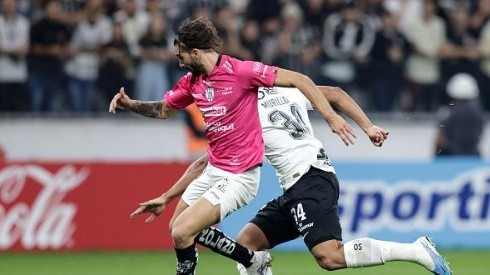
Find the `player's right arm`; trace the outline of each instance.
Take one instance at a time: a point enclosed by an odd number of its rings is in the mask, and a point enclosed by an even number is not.
[[[117,108],[128,110],[141,115],[154,118],[165,119],[171,117],[177,110],[170,107],[166,104],[164,100],[160,101],[141,101],[132,99],[125,93],[124,88],[121,88],[117,94],[113,98],[109,106],[109,113],[116,113]]]
[[[195,161],[189,166],[185,172],[174,185],[160,196],[154,199],[141,203],[137,209],[130,215],[131,218],[143,213],[150,213],[150,216],[146,220],[146,222],[151,222],[162,213],[166,206],[177,197],[183,194],[185,190],[195,179],[201,175],[205,168],[208,162],[208,158],[207,154]]]
[[[380,127],[373,124],[364,112],[360,107],[345,91],[338,87],[322,86],[318,86],[319,89],[330,104],[336,107],[343,113],[355,121],[368,136],[373,144],[380,147],[386,138],[387,140],[389,132]]]

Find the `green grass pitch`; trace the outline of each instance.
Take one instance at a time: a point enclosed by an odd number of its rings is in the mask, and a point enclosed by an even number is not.
[[[0,252],[0,275],[6,275],[148,275],[174,275],[175,260],[173,252],[150,251],[148,252],[78,252],[56,253],[12,253]],[[271,251],[274,257],[273,270],[275,275],[302,275],[329,274],[351,275],[356,274],[379,275],[408,275],[431,274],[418,265],[408,263],[396,262],[389,263],[383,266],[360,269],[348,269],[332,272],[328,272],[319,268],[309,253],[305,252],[287,252]],[[490,250],[478,251],[464,251],[453,250],[441,252],[449,259],[455,275],[490,275]],[[237,274],[234,262],[211,252],[207,251],[200,253],[197,275],[230,275]]]

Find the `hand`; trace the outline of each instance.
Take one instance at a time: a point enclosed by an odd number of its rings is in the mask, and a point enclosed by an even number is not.
[[[167,202],[163,197],[159,197],[139,204],[141,206],[132,213],[130,214],[130,218],[132,218],[143,213],[151,213],[151,215],[144,221],[147,223],[151,222],[161,214],[165,208],[167,204]]]
[[[119,91],[113,98],[110,103],[109,108],[109,113],[111,113],[115,114],[116,112],[116,108],[125,109],[127,109],[130,105],[132,101],[129,97],[125,92],[123,87],[121,87]]]
[[[366,130],[366,133],[373,144],[373,145],[377,147],[381,147],[383,143],[388,137],[389,132],[380,127],[379,127],[375,125],[372,126]]]
[[[329,120],[328,123],[333,132],[337,134],[347,146],[351,144],[353,145],[354,144],[354,140],[356,137],[355,132],[351,126],[340,116],[336,115],[333,120]]]

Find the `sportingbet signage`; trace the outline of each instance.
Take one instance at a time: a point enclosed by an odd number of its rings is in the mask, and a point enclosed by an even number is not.
[[[377,171],[393,169],[385,179],[347,179],[343,181],[340,208],[344,232],[344,237],[349,239],[368,235],[382,239],[393,238],[407,241],[420,234],[432,235],[442,247],[490,247],[490,241],[488,237],[490,232],[490,165],[474,163],[474,166],[463,162],[457,166],[457,162],[445,161],[429,164],[399,165],[387,165]]]
[[[339,204],[344,240],[368,236],[384,240],[407,242],[413,241],[420,235],[427,235],[433,237],[439,246],[450,248],[490,248],[490,172],[490,163],[471,159],[447,159],[424,163],[334,163],[340,180],[341,192]],[[270,198],[263,198],[264,193],[273,193],[277,195],[281,192],[274,186],[274,176],[271,167],[265,167],[266,175],[263,174],[259,195],[252,208],[240,210],[235,216],[226,221],[223,230],[231,235],[237,233],[239,228],[236,224],[243,224],[243,220],[249,220],[257,209]],[[287,249],[305,249],[301,239],[279,247]]]

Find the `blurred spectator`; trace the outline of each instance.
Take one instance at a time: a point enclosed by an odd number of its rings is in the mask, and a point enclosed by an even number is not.
[[[314,81],[318,81],[318,75],[315,75],[318,71],[320,57],[322,53],[321,37],[317,36],[314,29],[304,23],[304,18],[303,13],[299,5],[294,2],[286,3],[281,12],[282,26],[283,26],[279,35],[278,54],[277,59],[274,63],[280,67],[301,72],[310,76]]]
[[[176,29],[180,23],[187,18],[195,18],[203,17],[214,18],[214,17],[219,9],[229,6],[228,0],[177,0],[178,2],[180,13],[178,16],[177,20],[174,20],[173,27],[174,27],[173,31],[176,32]],[[234,20],[238,21],[239,17]]]
[[[481,56],[481,64],[479,78],[481,84],[482,90],[482,103],[485,108],[485,110],[490,111],[490,21],[488,21],[484,27],[480,38],[479,45],[477,53],[480,58]]]
[[[62,58],[66,56],[68,52],[69,32],[67,26],[61,23],[60,20],[62,13],[59,2],[55,0],[46,0],[43,4],[42,9],[44,13],[43,19],[32,24],[30,31],[30,50],[28,58],[28,88],[30,96],[31,106],[31,110],[36,112],[43,111],[54,111],[59,100],[59,96],[62,89],[63,77],[64,79]]]
[[[86,16],[85,9],[86,4],[88,1],[86,0],[59,0],[61,7],[62,12],[61,12],[59,20],[63,23],[69,26],[72,31]]]
[[[393,14],[394,14],[397,19],[399,31],[406,32],[407,28],[414,22],[420,21],[422,16],[422,12],[423,8],[422,8],[424,0],[384,0],[383,6]]]
[[[123,8],[114,14],[114,21],[122,24],[123,32],[123,36],[126,42],[129,46],[131,55],[134,59],[138,56],[139,52],[139,41],[147,32],[150,20],[150,15],[143,9],[137,9],[136,0],[122,0],[124,3]]]
[[[243,47],[243,51],[245,51],[244,55],[249,56],[248,60],[262,60],[261,53],[261,48],[262,46],[260,36],[260,28],[256,21],[248,20],[244,24],[240,32],[240,42]]]
[[[375,43],[371,52],[370,70],[367,72],[367,76],[370,80],[369,85],[372,94],[375,110],[383,112],[392,111],[400,93],[403,88],[404,81],[403,74],[403,67],[408,48],[408,44],[404,35],[397,30],[397,22],[395,16],[385,9],[381,14],[381,21],[382,27],[376,34]]]
[[[217,29],[218,33],[223,42],[221,53],[233,56],[240,59],[245,60],[249,58],[246,51],[244,51],[243,47],[240,42],[240,36],[239,34],[236,15],[229,5],[218,8],[216,11],[215,19],[213,21]]]
[[[137,98],[146,101],[150,101],[161,100],[162,96],[162,92],[168,90],[169,83],[167,65],[168,61],[172,56],[168,49],[170,43],[168,43],[168,33],[166,20],[161,13],[159,14],[153,14],[148,32],[140,41],[139,62],[136,83],[136,87]]]
[[[465,73],[460,73],[453,76],[449,81],[447,85],[447,92],[454,102],[446,110],[442,111],[442,119],[439,125],[439,129],[436,139],[436,156],[479,156],[478,144],[480,142],[484,124],[482,112],[474,100],[478,97],[479,92],[477,83],[473,77]]]
[[[112,24],[110,20],[103,12],[102,0],[88,0],[86,10],[86,19],[83,19],[76,27],[71,43],[71,47],[72,55],[65,66],[67,77],[67,87],[71,105],[71,110],[76,113],[79,113],[92,111],[92,101],[94,96],[95,86],[99,71],[100,53],[103,45],[108,43],[112,38]]]
[[[367,61],[368,55],[374,43],[375,29],[371,20],[360,10],[355,1],[350,1],[343,4],[341,11],[328,16],[325,22],[323,41],[323,49],[327,57],[322,68],[323,80],[319,83],[337,86],[355,86],[358,77],[357,71],[362,68]]]
[[[479,37],[483,29],[486,24],[490,19],[490,0],[473,0],[477,2],[476,7],[476,8],[474,12],[471,16],[470,23],[470,27],[473,33],[476,37]]]
[[[3,0],[2,5],[2,11],[0,15],[0,108],[0,112],[5,111],[24,111],[28,109],[28,100],[25,87],[27,79],[27,70],[26,55],[28,51],[29,41],[29,29],[30,27],[28,19],[21,15],[16,13],[16,0]]]
[[[342,9],[342,7],[344,0],[325,0],[325,17],[338,12]],[[323,25],[323,22],[322,23]]]
[[[298,2],[303,12],[303,18],[305,22],[309,27],[314,28],[314,32],[318,35],[321,36],[323,32],[323,23],[327,15],[326,1],[322,0],[300,0]],[[337,3],[341,3],[338,0]]]
[[[40,6],[41,0],[17,0],[17,12],[24,16],[24,17],[29,18],[34,20],[38,19],[41,16],[40,11]]]
[[[441,47],[446,41],[446,27],[443,20],[435,15],[436,7],[433,0],[424,0],[423,5],[423,16],[421,20],[414,22],[408,26],[406,34],[409,41],[412,47],[412,51],[408,58],[406,68],[406,76],[409,82],[409,89],[411,96],[410,101],[405,108],[408,111],[414,111],[419,109],[425,111],[433,111],[436,109],[437,97],[437,85],[441,79],[439,55]]]
[[[265,25],[267,21],[273,18],[277,19],[280,17],[281,5],[281,0],[249,0],[246,10],[246,19],[250,19],[256,21],[260,25]]]
[[[477,74],[477,64],[470,54],[477,44],[477,41],[469,31],[469,19],[467,11],[459,6],[455,6],[453,10],[448,10],[449,20],[449,24],[446,43],[440,48],[441,66],[441,71],[442,75],[441,80],[442,84],[447,83],[448,79],[458,72],[466,72],[472,75]],[[446,104],[450,101],[446,93],[440,93],[439,100],[441,104]]]
[[[97,87],[103,92],[103,96],[106,102],[103,106],[107,106],[112,98],[115,91],[119,90],[120,87],[128,87],[127,91],[129,93],[133,91],[130,75],[133,67],[133,63],[130,57],[129,47],[123,37],[122,27],[121,23],[114,23],[112,30],[112,41],[105,45],[102,52],[100,63],[100,72],[97,81]]]
[[[277,17],[270,17],[265,20],[261,26],[261,37],[262,51],[261,49],[262,62],[272,64],[276,59],[277,55],[277,51],[279,44],[279,35],[281,28],[281,20]]]
[[[380,16],[381,12],[383,12],[384,9],[383,4],[384,0],[359,0],[359,4],[361,9],[367,16],[371,17],[372,20],[375,25],[376,29],[379,29],[381,26]]]
[[[202,156],[206,151],[208,147],[208,140],[206,136],[205,130],[206,126],[201,112],[195,103],[194,103],[184,108],[184,116],[186,127],[187,148],[189,155],[190,159],[196,159]]]

